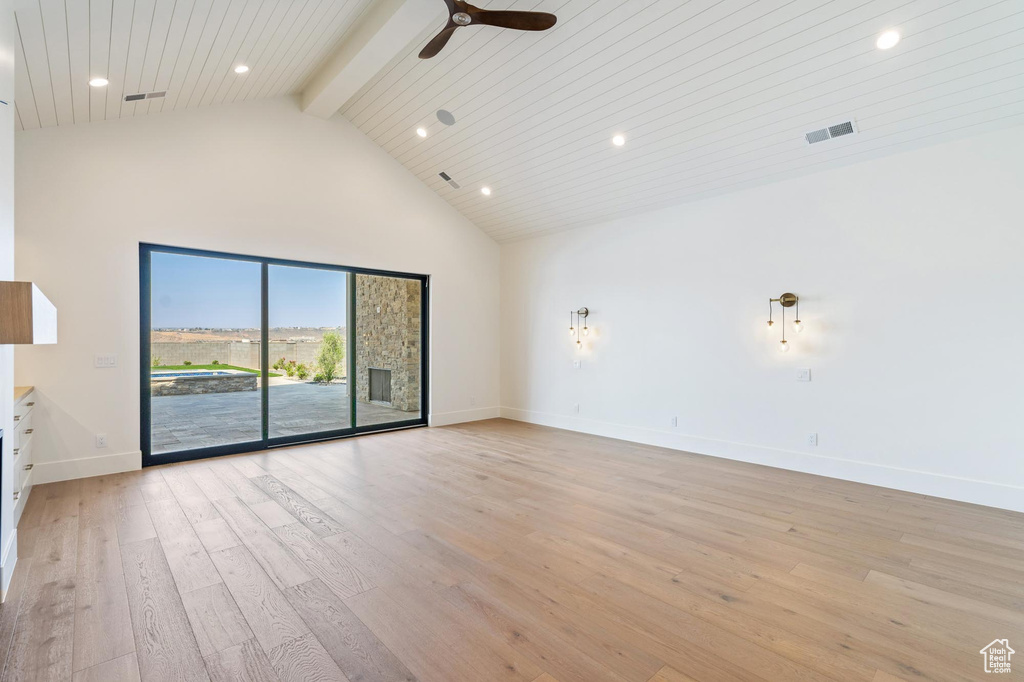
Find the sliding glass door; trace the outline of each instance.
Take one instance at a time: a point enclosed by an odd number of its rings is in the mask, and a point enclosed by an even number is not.
[[[423,414],[421,402],[421,327],[422,293],[416,281],[397,277],[366,274],[356,274],[355,279],[355,342],[355,399],[356,424],[362,426],[386,423],[399,419],[419,419]]]
[[[278,265],[269,265],[269,356],[273,377],[269,377],[269,436],[275,438],[346,429],[352,425],[345,358],[347,346],[347,273],[342,271]]]
[[[149,245],[140,245],[141,436],[144,465],[257,450],[280,445],[346,436],[364,432],[426,424],[427,276]]]
[[[259,263],[223,258],[212,258],[155,251],[151,260],[149,387],[152,420],[151,450],[155,454],[257,442],[262,440],[259,349],[261,317],[261,269]]]

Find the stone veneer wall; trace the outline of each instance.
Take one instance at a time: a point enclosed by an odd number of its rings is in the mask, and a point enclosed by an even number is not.
[[[357,401],[369,403],[369,368],[391,370],[391,406],[403,411],[414,412],[420,410],[421,308],[420,281],[360,274],[356,276],[356,339]]]

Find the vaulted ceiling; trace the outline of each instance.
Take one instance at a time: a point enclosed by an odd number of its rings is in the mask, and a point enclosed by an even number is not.
[[[501,241],[587,224],[1008,125],[1024,124],[1024,7],[1016,0],[489,0],[480,6],[553,12],[560,19],[553,29],[539,34],[480,27],[461,28],[437,58],[420,61],[416,53],[440,25],[424,25],[416,38],[394,46],[388,63],[365,78],[340,112],[487,233]],[[17,103],[21,125],[28,128],[298,92],[334,49],[341,49],[368,0],[93,0],[81,3],[59,0],[29,0],[17,14],[22,46]],[[808,146],[803,133],[853,119],[857,133]],[[88,91],[87,76],[109,59],[111,82],[105,97]],[[133,105],[123,102],[123,93],[167,89],[167,98]],[[889,51],[876,49],[875,40],[886,29],[897,29],[903,39]],[[229,69],[243,56],[253,71],[239,78]],[[453,112],[456,124],[444,126],[435,115],[440,108]],[[457,189],[437,175],[443,170],[461,187]],[[405,0],[411,3],[433,2],[444,12],[443,0]],[[620,148],[610,142],[616,134],[626,139]]]
[[[25,129],[120,118],[207,105],[271,97],[295,92],[344,36],[372,0],[17,0],[15,13],[19,40],[16,58],[16,126]],[[124,95],[166,90],[164,98],[125,103]],[[109,79],[108,87],[89,88],[89,79],[99,76]],[[238,64],[249,65],[250,71],[239,76],[232,69]]]

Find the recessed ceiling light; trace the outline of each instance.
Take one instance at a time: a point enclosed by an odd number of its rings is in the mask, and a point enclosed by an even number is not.
[[[426,138],[428,133],[427,133],[426,129],[425,129],[421,127],[416,130],[417,135],[422,138]]]
[[[889,30],[882,33],[878,38],[876,42],[877,49],[886,50],[892,48],[900,41],[900,35],[898,31],[894,30]]]
[[[249,71],[251,69],[247,65],[241,64],[234,68],[234,72],[237,74],[243,74]]]
[[[489,196],[493,193],[492,192],[491,188],[487,187],[482,187],[481,189],[481,193],[485,196]]]
[[[90,80],[89,85],[93,87],[103,87],[108,85],[109,81],[106,78],[98,77]]]
[[[616,146],[620,147],[624,145],[626,141],[624,136],[620,134],[621,135],[615,135],[612,139],[612,143]]]

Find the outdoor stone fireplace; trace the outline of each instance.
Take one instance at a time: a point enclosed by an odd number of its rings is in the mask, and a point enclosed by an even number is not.
[[[416,412],[420,410],[421,324],[421,305],[420,282],[416,280],[358,274],[356,278],[356,296],[357,336],[356,341],[357,401],[365,403],[388,404],[401,411]]]

